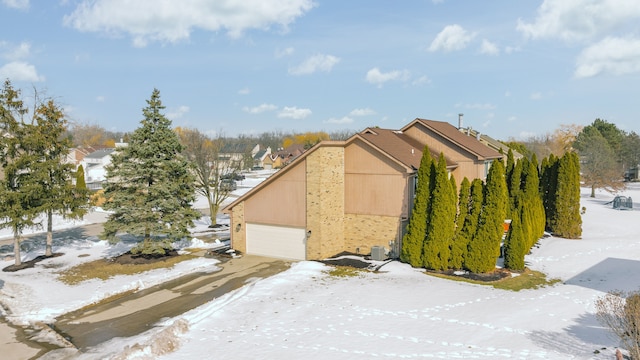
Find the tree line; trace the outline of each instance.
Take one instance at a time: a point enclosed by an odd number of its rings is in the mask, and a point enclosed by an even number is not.
[[[524,157],[515,162],[512,150],[507,153],[506,167],[501,159],[493,161],[485,180],[464,178],[457,191],[455,177],[449,176],[443,153],[435,160],[425,146],[417,174],[417,183],[412,211],[402,243],[400,260],[411,265],[437,271],[452,270],[465,270],[475,273],[486,273],[495,270],[497,259],[503,255],[505,268],[520,271],[525,269],[524,257],[547,230],[557,236],[569,238],[579,238],[581,234],[580,195],[580,166],[576,152],[568,152],[559,158],[552,155],[544,159],[540,167],[535,154],[531,159]],[[508,218],[511,222],[505,235],[505,222]]]

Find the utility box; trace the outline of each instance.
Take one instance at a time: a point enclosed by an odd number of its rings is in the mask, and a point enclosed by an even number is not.
[[[372,246],[371,249],[371,259],[374,260],[381,261],[386,260],[386,256],[384,247],[382,246]]]

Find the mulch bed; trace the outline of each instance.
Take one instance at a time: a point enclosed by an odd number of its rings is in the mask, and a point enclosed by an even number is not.
[[[341,252],[328,259],[318,260],[318,262],[329,265],[336,266],[344,266],[351,267],[359,269],[365,269],[371,267],[372,263],[367,261],[367,258],[361,255],[353,253],[347,252]],[[357,256],[363,260],[352,258]],[[345,257],[347,256],[353,256],[351,257]]]
[[[63,253],[53,253],[51,256],[41,255],[33,259],[28,261],[24,261],[19,265],[10,265],[2,269],[2,271],[7,272],[14,272],[25,269],[29,268],[33,268],[39,262],[51,258],[58,257],[64,255]]]
[[[446,275],[454,277],[460,277],[472,280],[486,282],[490,282],[500,280],[507,277],[511,276],[511,273],[509,271],[502,269],[496,269],[495,271],[488,273],[477,273],[465,272],[461,274],[457,274],[454,270],[438,271],[426,270],[430,273],[441,274]]]
[[[168,250],[164,255],[152,254],[132,254],[130,251],[109,259],[109,261],[125,265],[129,265],[146,264],[153,263],[165,260],[179,255],[178,250],[172,249],[174,250]]]
[[[327,259],[317,261],[321,263],[334,266],[345,266],[360,269],[370,268],[373,263],[366,261],[369,259],[361,255],[347,252],[344,252]],[[454,270],[438,271],[424,270],[429,273],[446,275],[454,277],[460,277],[472,280],[484,282],[490,282],[499,280],[511,276],[510,272],[504,269],[496,269],[495,271],[488,273],[469,273],[471,272],[458,273]],[[362,260],[354,258],[359,256]],[[353,256],[351,257],[345,257],[347,256]]]

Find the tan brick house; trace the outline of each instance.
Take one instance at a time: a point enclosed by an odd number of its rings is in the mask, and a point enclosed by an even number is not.
[[[224,208],[231,218],[231,244],[233,248],[244,253],[299,260],[313,260],[326,258],[345,251],[354,253],[369,254],[373,246],[384,247],[394,258],[399,252],[403,233],[411,211],[417,171],[425,144],[429,146],[432,156],[437,157],[442,151],[447,162],[447,167],[459,183],[464,177],[484,179],[491,161],[503,157],[500,153],[482,144],[474,137],[468,136],[448,123],[421,119],[417,119],[399,130],[368,128],[344,141],[323,141],[305,152],[288,165]]]

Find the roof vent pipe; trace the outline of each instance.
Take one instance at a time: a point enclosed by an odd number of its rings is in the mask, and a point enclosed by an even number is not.
[[[458,121],[458,129],[462,129],[463,127],[463,115],[464,115],[463,113],[459,113],[458,116],[459,116]]]

